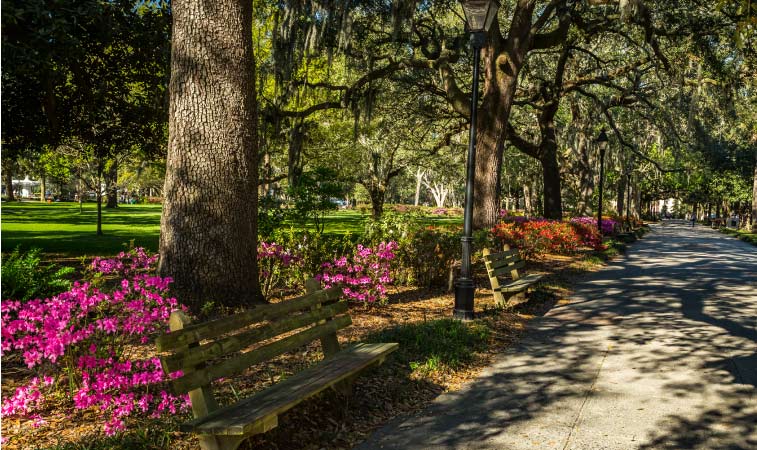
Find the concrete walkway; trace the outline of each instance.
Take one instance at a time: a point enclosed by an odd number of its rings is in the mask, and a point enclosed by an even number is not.
[[[509,450],[532,449],[584,450],[601,449],[757,449],[757,248],[706,228],[668,224],[654,227],[652,232],[631,246],[627,256],[578,284],[572,305],[556,308],[535,323],[524,339],[462,391],[445,394],[418,416],[400,418],[377,432],[358,449],[486,449]]]

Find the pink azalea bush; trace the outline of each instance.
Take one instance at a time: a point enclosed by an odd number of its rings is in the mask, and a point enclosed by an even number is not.
[[[609,235],[615,233],[618,222],[610,218],[603,216],[601,223],[602,231],[603,235]],[[597,224],[597,218],[583,216],[585,217],[575,217],[571,219],[571,223],[576,223],[594,227],[596,230]]]
[[[322,263],[322,273],[315,277],[327,288],[341,284],[344,296],[348,301],[359,302],[369,306],[387,301],[386,285],[391,284],[392,280],[390,265],[395,256],[394,252],[398,246],[397,241],[380,242],[376,247],[366,247],[358,244],[356,250],[350,257],[344,256],[336,258],[331,262]]]
[[[91,267],[96,278],[108,274],[122,279],[111,289],[98,288],[89,282],[75,282],[70,290],[48,299],[36,299],[25,303],[9,300],[2,302],[1,312],[2,330],[2,355],[20,354],[26,366],[38,373],[27,384],[16,389],[12,395],[2,399],[1,416],[23,416],[34,419],[37,425],[45,420],[36,413],[43,409],[47,400],[62,397],[69,407],[82,410],[91,409],[103,418],[103,429],[108,436],[125,429],[125,420],[134,413],[156,417],[169,413],[173,414],[188,407],[188,396],[173,396],[165,390],[165,381],[182,375],[178,372],[165,377],[158,358],[142,359],[132,354],[140,345],[150,343],[152,335],[165,331],[170,312],[179,307],[175,298],[169,297],[167,291],[172,279],[150,275],[157,258],[138,248],[112,259],[94,258]]]

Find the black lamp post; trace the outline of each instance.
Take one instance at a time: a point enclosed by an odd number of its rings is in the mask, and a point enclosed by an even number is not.
[[[461,271],[455,286],[455,303],[453,316],[458,319],[469,320],[474,318],[474,299],[475,287],[471,272],[473,197],[475,162],[476,128],[480,55],[481,50],[485,43],[486,33],[496,16],[499,5],[498,0],[461,0],[466,20],[466,30],[472,34],[470,39],[474,60],[471,102],[469,145],[466,168],[466,178],[463,238],[461,238],[462,248]]]
[[[598,211],[598,215],[597,226],[601,237],[602,235],[602,216],[603,194],[604,168],[604,158],[609,142],[607,135],[604,129],[603,129],[596,140],[600,153],[600,167],[599,188]]]

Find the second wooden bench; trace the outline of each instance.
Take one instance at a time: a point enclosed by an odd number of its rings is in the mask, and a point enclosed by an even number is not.
[[[496,303],[503,306],[510,306],[525,301],[527,289],[541,279],[543,275],[535,274],[522,275],[521,273],[525,267],[525,261],[522,260],[517,249],[510,249],[505,245],[505,250],[497,253],[493,253],[487,248],[483,249],[484,260],[490,282]]]

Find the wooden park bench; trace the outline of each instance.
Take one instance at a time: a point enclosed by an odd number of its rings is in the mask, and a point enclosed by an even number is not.
[[[165,374],[183,370],[183,375],[171,382],[174,393],[188,393],[195,419],[182,425],[181,431],[199,434],[201,447],[206,450],[234,450],[250,436],[268,431],[278,425],[278,416],[304,400],[321,392],[330,387],[344,394],[349,393],[351,382],[357,374],[368,367],[382,363],[388,355],[399,347],[397,343],[357,344],[341,349],[337,339],[336,331],[351,325],[347,302],[339,301],[341,289],[337,287],[321,291],[317,281],[310,279],[306,284],[308,293],[302,297],[273,304],[260,306],[242,313],[209,322],[190,324],[187,316],[180,311],[172,312],[169,323],[170,332],[156,339],[157,350],[165,353],[160,358]],[[240,374],[253,365],[269,361],[277,356],[308,344],[319,338],[325,358],[321,362],[229,406],[219,407],[210,384],[215,380]]]
[[[494,297],[497,304],[510,306],[525,301],[528,288],[542,278],[542,275],[534,274],[529,274],[524,276],[520,273],[525,267],[525,263],[520,256],[517,249],[511,249],[506,245],[504,251],[496,253],[492,253],[488,248],[483,249],[484,260]],[[522,299],[519,301],[513,301],[516,299]]]
[[[619,240],[628,243],[633,242],[637,239],[638,235],[638,228],[634,228],[629,222],[624,222],[619,223],[618,231],[615,237]]]

